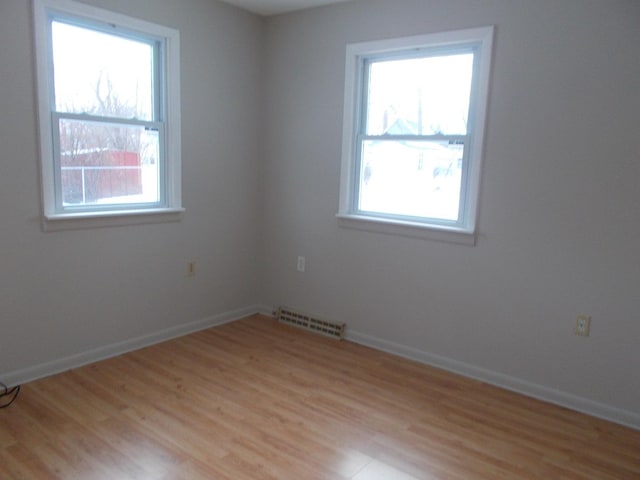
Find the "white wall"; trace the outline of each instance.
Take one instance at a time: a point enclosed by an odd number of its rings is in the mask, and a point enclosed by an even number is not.
[[[0,0],[0,313],[0,380],[17,381],[136,345],[135,339],[150,340],[253,310],[258,301],[268,305],[285,304],[348,323],[351,337],[640,427],[639,341],[640,233],[640,150],[638,146],[640,4],[634,0],[363,0],[263,20],[212,0],[88,0],[94,4],[180,29],[182,46],[183,186],[186,213],[182,222],[44,234],[40,228],[30,0]],[[497,25],[477,247],[471,247],[341,229],[337,223],[345,44],[351,42],[487,25]],[[579,312],[593,315],[591,338],[573,337],[572,323]],[[296,256],[307,256],[307,273],[295,272]],[[186,262],[196,260],[197,276],[185,278]]]
[[[430,361],[565,404],[640,426],[640,209],[639,86],[640,68],[640,2],[619,0],[364,0],[269,19],[267,25],[267,114],[264,217],[265,303],[290,305],[332,320],[346,321],[352,338]],[[345,48],[346,43],[488,25],[497,27],[489,108],[477,246],[471,247],[343,229],[337,223]],[[593,315],[590,338],[573,336],[574,319],[579,312]],[[306,255],[307,273],[296,273],[296,255]]]
[[[186,210],[182,222],[54,233],[43,233],[40,228],[31,8],[30,0],[1,0],[0,5],[0,251],[0,381],[19,381],[93,357],[93,353],[112,354],[114,346],[161,332],[177,332],[195,322],[216,322],[253,305],[257,298],[259,227],[259,139],[254,133],[260,130],[262,50],[265,22],[260,18],[211,0],[90,0],[92,4],[176,28],[181,32],[182,92],[183,197]],[[196,277],[186,278],[187,261],[196,261]]]

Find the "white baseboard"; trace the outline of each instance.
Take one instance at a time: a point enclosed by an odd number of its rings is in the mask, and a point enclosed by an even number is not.
[[[257,305],[256,308],[258,309],[256,313],[270,317],[274,317],[274,313],[277,309],[276,307],[262,304],[264,305]]]
[[[640,430],[640,414],[592,401],[581,397],[476,366],[354,331],[347,331],[347,340],[456,373],[490,384],[600,418]],[[0,376],[5,384],[12,386],[22,384],[98,361],[109,358],[191,333],[227,323],[258,313],[268,316],[272,315],[272,307],[265,305],[255,305],[215,315],[210,317],[121,342],[101,347],[63,358],[15,371],[0,372]]]
[[[640,430],[640,414],[592,401],[575,395],[534,383],[438,355],[423,351],[354,331],[347,331],[346,338],[350,341],[433,366],[509,390],[590,415]]]
[[[7,372],[0,372],[0,377],[6,385],[13,386],[22,384],[48,376],[119,355],[191,333],[227,323],[258,313],[264,313],[265,309],[264,305],[256,305],[219,314],[199,320],[121,342],[107,345],[63,358],[25,368],[20,370]]]

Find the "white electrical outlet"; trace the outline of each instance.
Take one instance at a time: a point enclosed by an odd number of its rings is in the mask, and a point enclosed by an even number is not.
[[[591,316],[589,315],[580,314],[576,318],[574,330],[574,335],[585,336],[589,336],[591,320]]]
[[[300,272],[305,272],[306,266],[306,258],[303,256],[298,256],[297,261],[297,271]]]

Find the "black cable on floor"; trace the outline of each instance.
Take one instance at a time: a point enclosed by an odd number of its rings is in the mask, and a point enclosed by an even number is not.
[[[0,387],[1,385],[3,391],[0,394],[0,409],[6,408],[12,404],[16,399],[20,391],[20,385],[10,388],[7,387],[4,383],[0,382]],[[7,402],[5,397],[9,397],[9,400]],[[6,401],[7,403],[1,403]]]

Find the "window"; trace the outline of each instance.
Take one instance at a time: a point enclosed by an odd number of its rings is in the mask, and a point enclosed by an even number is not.
[[[339,218],[340,225],[370,230],[475,244],[475,227],[481,166],[493,27],[348,45],[347,50],[344,129]]]
[[[34,0],[43,209],[45,229],[72,228],[149,221],[174,218],[181,212],[179,81],[179,33],[175,30],[68,0]]]

